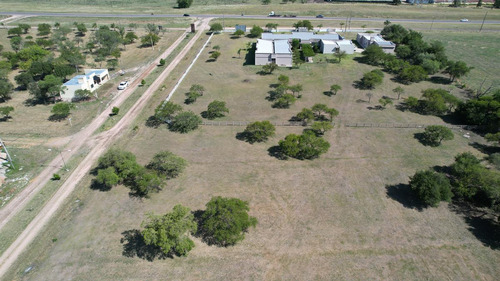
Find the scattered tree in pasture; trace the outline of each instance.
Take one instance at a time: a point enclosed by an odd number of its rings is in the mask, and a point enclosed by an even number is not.
[[[324,153],[328,151],[330,144],[326,141],[320,137],[316,136],[314,132],[309,131],[305,131],[302,135],[298,135],[292,134],[286,136],[284,140],[279,141],[279,147],[282,153],[287,156],[299,159],[311,159],[315,158]]]
[[[74,106],[70,103],[62,102],[63,103],[58,103],[53,106],[51,110],[51,112],[57,120],[64,119],[69,116],[70,112],[73,107]]]
[[[300,92],[304,91],[303,90],[303,86],[301,84],[298,84],[294,85],[288,86],[288,90],[290,90],[295,97],[300,98],[301,96]]]
[[[244,35],[245,33],[243,30],[239,29],[237,30],[232,34],[235,36],[240,37]]]
[[[363,89],[374,89],[376,85],[377,86],[382,84],[384,75],[382,71],[378,69],[367,72],[363,75],[363,76],[360,82],[360,87]]]
[[[273,125],[268,121],[258,121],[252,123],[248,125],[247,126],[243,133],[244,134],[247,141],[251,143],[258,142],[263,142],[268,140],[268,138],[275,135],[275,126]]]
[[[383,98],[379,99],[379,103],[381,104],[382,108],[384,108],[385,109],[387,105],[393,104],[393,102],[391,98],[387,97],[381,97]]]
[[[329,131],[333,129],[333,126],[331,122],[327,121],[317,121],[312,124],[311,128],[316,134],[318,136],[324,135],[327,131]]]
[[[85,24],[83,23],[78,23],[76,26],[78,32],[78,36],[85,36],[85,33],[88,31]]]
[[[340,63],[343,58],[347,57],[347,55],[345,51],[339,51],[341,50],[337,51],[338,52],[334,53],[334,56],[338,59],[339,63]]]
[[[427,72],[422,66],[418,65],[412,65],[405,67],[399,72],[398,77],[402,82],[407,84],[409,83],[422,81],[426,79],[428,75]]]
[[[437,146],[441,145],[442,141],[445,140],[451,140],[455,137],[454,136],[453,132],[448,128],[444,126],[438,125],[432,125],[426,127],[424,132],[423,135],[423,142],[430,145],[431,146]]]
[[[103,186],[107,189],[109,189],[114,186],[118,184],[120,182],[120,178],[116,173],[116,171],[114,167],[108,167],[105,169],[99,169],[96,176],[95,181],[99,184]]]
[[[234,245],[245,238],[245,232],[247,232],[250,227],[255,227],[257,224],[257,219],[248,215],[249,207],[248,202],[235,198],[226,198],[218,196],[219,197],[214,197],[206,204],[206,208],[201,218],[201,231],[207,240],[212,243],[223,247]]]
[[[254,25],[250,31],[250,37],[255,38],[256,38],[260,37],[263,32],[263,30],[260,26]]]
[[[10,106],[2,106],[4,107],[0,107],[0,114],[3,116],[0,119],[9,119],[11,118],[10,114],[13,110],[14,112],[14,107]]]
[[[450,76],[450,81],[454,81],[457,78],[459,78],[465,75],[470,72],[473,68],[474,67],[468,67],[466,63],[462,61],[451,61],[447,63],[449,64],[448,65],[444,72],[449,74]]]
[[[220,58],[221,53],[218,51],[213,51],[210,56],[210,58],[214,60],[215,62],[218,58],[219,56]]]
[[[194,248],[195,245],[188,235],[197,231],[197,225],[194,219],[194,216],[190,209],[181,205],[175,205],[173,211],[164,215],[157,215],[149,214],[147,220],[143,221],[141,226],[145,229],[141,231],[145,244],[157,247],[166,255],[171,255],[186,256],[189,251]]]
[[[398,95],[397,99],[399,100],[401,95],[404,94],[405,90],[400,86],[397,87],[392,90],[392,91]]]
[[[166,62],[165,59],[161,58],[159,62],[159,66],[164,66]]]
[[[190,111],[186,111],[178,114],[174,117],[169,127],[173,132],[187,133],[194,130],[198,128],[199,125],[201,125],[202,121],[200,117],[194,113]]]
[[[220,33],[223,29],[222,24],[218,23],[214,23],[210,25],[210,30],[208,30],[214,33]]]
[[[271,63],[269,64],[263,65],[262,70],[265,73],[270,74],[279,67],[277,65],[276,63]]]
[[[182,111],[182,107],[181,106],[170,101],[168,101],[168,102],[160,104],[155,110],[155,114],[154,115],[155,119],[160,120],[158,121],[164,122],[172,120],[176,115],[177,114]]]
[[[281,85],[286,85],[284,86],[288,85],[289,81],[289,77],[285,75],[281,74],[280,76],[279,74],[278,80]]]
[[[10,39],[11,48],[17,53],[21,50],[23,45],[23,41],[21,37],[19,36],[15,36]]]
[[[124,44],[131,44],[135,42],[138,38],[138,37],[134,32],[130,31],[125,34],[124,41],[123,39]]]
[[[303,121],[307,123],[312,122],[315,118],[315,116],[314,111],[308,108],[304,108],[296,115],[295,119],[300,120],[298,121]]]
[[[209,119],[213,119],[221,117],[223,117],[226,115],[223,113],[229,113],[229,109],[226,107],[226,103],[223,101],[219,101],[215,100],[209,104],[206,113],[206,117]]]
[[[424,203],[432,207],[437,207],[441,201],[445,201],[450,202],[452,197],[451,186],[449,180],[443,175],[430,170],[424,171],[419,171],[414,174],[411,178],[410,183],[410,187],[415,193],[418,198]]]
[[[192,5],[193,1],[194,0],[177,0],[178,9],[179,8],[188,8]]]
[[[18,24],[18,27],[22,29],[23,34],[27,34],[28,32],[31,28],[32,27],[28,24]]]
[[[183,172],[187,165],[187,161],[171,152],[167,151],[162,151],[157,153],[150,162],[147,166],[147,168],[156,171],[160,175],[165,177],[168,179],[174,178],[178,176]]]
[[[8,31],[8,35],[11,36],[15,36],[19,37],[24,33],[22,28],[18,27],[14,27],[16,28],[10,28]]]
[[[330,86],[330,91],[332,94],[333,95],[337,95],[338,91],[342,90],[342,87],[341,86],[337,84],[334,84]]]

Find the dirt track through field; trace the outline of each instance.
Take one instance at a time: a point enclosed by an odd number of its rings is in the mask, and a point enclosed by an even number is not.
[[[105,111],[100,115],[87,127],[75,135],[63,154],[67,160],[85,143],[94,148],[90,152],[67,179],[39,213],[3,254],[0,258],[0,277],[4,275],[10,267],[49,221],[84,176],[88,174],[92,166],[98,158],[113,142],[117,140],[142,110],[154,93],[173,70],[181,61],[206,29],[211,18],[202,20],[197,33],[151,85],[125,115],[113,128],[94,137],[92,135],[108,117],[109,112]],[[0,212],[0,229],[29,202],[32,197],[47,183],[53,173],[57,172],[62,163],[61,157],[56,157],[40,175],[8,204]],[[110,104],[108,108],[122,104],[138,85],[141,80],[153,71],[156,66],[156,60],[137,78],[133,81],[130,87],[114,100]],[[157,59],[168,56],[180,43],[184,39],[185,33]]]

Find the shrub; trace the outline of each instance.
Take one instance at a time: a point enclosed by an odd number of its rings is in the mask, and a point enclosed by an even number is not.
[[[451,186],[449,181],[444,175],[428,170],[426,171],[419,171],[411,178],[410,183],[410,188],[414,191],[416,195],[421,201],[427,205],[434,207],[438,206],[440,201],[451,201],[452,194],[451,190]]]

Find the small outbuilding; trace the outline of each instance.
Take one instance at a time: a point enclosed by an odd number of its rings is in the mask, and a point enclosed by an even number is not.
[[[351,40],[341,40],[337,41],[329,40],[321,40],[320,39],[319,44],[320,49],[323,54],[330,54],[335,53],[340,51],[344,51],[347,54],[353,54],[354,52],[355,47]]]
[[[357,36],[357,41],[364,49],[371,45],[375,44],[376,45],[382,48],[382,49],[385,53],[389,53],[391,54],[395,52],[396,44],[390,41],[384,40],[380,34],[364,33],[358,33]]]
[[[110,79],[109,73],[107,69],[84,69],[84,75],[78,75],[74,77],[62,85],[65,87],[64,91],[61,95],[61,99],[64,101],[72,101],[75,96],[75,91],[80,90],[88,90],[92,92],[94,91]]]
[[[247,29],[246,25],[241,25],[237,24],[235,27],[235,31],[239,30],[243,30],[241,31],[246,32],[246,27]]]

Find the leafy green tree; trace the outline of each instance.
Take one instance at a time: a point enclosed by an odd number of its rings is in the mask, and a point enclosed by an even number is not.
[[[245,232],[247,232],[250,227],[255,227],[257,224],[257,219],[248,215],[249,207],[248,202],[235,198],[226,198],[218,196],[212,198],[206,205],[206,209],[201,218],[201,230],[207,240],[211,243],[226,247],[227,246],[234,245],[245,238]]]
[[[392,90],[392,91],[398,95],[397,99],[399,100],[401,95],[404,94],[405,90],[400,86],[397,87]]]
[[[22,29],[20,30],[22,30],[23,34],[27,34],[28,32],[31,28],[32,27],[28,24],[18,24],[18,27]]]
[[[165,122],[174,118],[176,114],[182,111],[182,107],[170,101],[168,101],[168,102],[160,104],[155,110],[155,112],[154,117],[162,122]]]
[[[51,110],[51,112],[56,118],[57,119],[65,119],[70,114],[70,110],[74,107],[73,106],[71,103],[67,103],[63,102],[64,103],[58,103],[53,106]]]
[[[406,83],[419,82],[425,80],[427,77],[427,72],[422,66],[418,65],[409,65],[411,66],[404,67],[399,74],[398,77],[402,82]]]
[[[209,104],[206,113],[206,117],[209,119],[213,119],[221,117],[223,117],[226,115],[223,113],[229,113],[229,109],[226,107],[226,103],[223,101],[219,101],[215,100]]]
[[[263,32],[263,30],[260,26],[254,25],[253,25],[252,29],[250,31],[250,37],[251,37],[255,38],[260,37]]]
[[[455,61],[457,62],[450,61],[447,68],[446,68],[444,72],[449,74],[450,76],[450,81],[454,81],[457,78],[459,78],[465,75],[470,72],[473,68],[474,67],[468,67],[466,63],[462,61]]]
[[[23,34],[23,29],[19,27],[14,27],[16,28],[12,28],[8,30],[8,34],[9,36],[13,35],[19,37]]]
[[[331,95],[337,95],[338,91],[342,90],[342,87],[341,86],[337,84],[334,84],[330,86],[330,91]]]
[[[304,121],[304,122],[308,123],[314,120],[315,119],[315,115],[312,109],[304,108],[296,115],[296,119],[300,121]]]
[[[119,108],[115,106],[115,107],[112,108],[112,113],[110,114],[114,115],[117,115],[119,113],[120,109]]]
[[[27,89],[28,85],[34,81],[33,76],[31,73],[27,72],[22,72],[13,78],[15,79],[15,80],[17,84],[20,88],[24,90]],[[1,81],[0,84],[2,83]]]
[[[455,137],[454,136],[453,132],[448,128],[444,126],[438,125],[432,125],[426,127],[424,132],[423,135],[423,139],[424,143],[428,144],[431,146],[437,146],[441,145],[442,141],[445,140],[451,140]]]
[[[76,26],[78,33],[79,36],[85,36],[85,33],[88,31],[84,23],[78,23]]]
[[[284,94],[276,100],[273,104],[273,107],[276,108],[287,108],[296,101],[296,99],[293,95],[289,94]]]
[[[190,131],[194,130],[198,128],[198,126],[202,124],[202,121],[200,117],[191,111],[186,111],[180,113],[174,117],[171,123],[169,128],[173,131],[182,133],[186,133]]]
[[[276,23],[267,23],[265,27],[270,31],[272,31],[274,29],[277,31],[278,24]]]
[[[485,179],[483,175],[485,175],[485,168],[480,164],[480,160],[471,153],[469,151],[464,153],[458,154],[455,158],[455,162],[450,166],[451,174],[453,178],[454,194],[462,198],[468,199],[472,199],[482,188],[485,182]]]
[[[28,86],[29,93],[34,96],[34,98],[42,102],[46,102],[53,99],[59,95],[63,92],[62,79],[53,75],[47,75],[43,80],[36,83],[30,83],[34,84],[32,88]]]
[[[279,67],[277,65],[276,63],[271,63],[269,64],[263,65],[262,70],[265,73],[270,74]]]
[[[393,102],[391,98],[387,97],[381,97],[383,98],[379,99],[379,103],[381,104],[382,108],[384,108],[385,109],[387,105],[393,104]]]
[[[19,36],[15,36],[10,39],[11,48],[17,53],[18,52],[22,49],[23,42],[21,37]]]
[[[262,5],[267,5],[271,3],[271,0],[261,0]]]
[[[190,104],[196,102],[197,98],[199,98],[201,96],[198,92],[194,91],[190,91],[185,94],[186,96],[185,102],[186,104]]]
[[[160,38],[159,36],[153,33],[148,33],[148,34],[142,37],[141,38],[141,44],[144,46],[152,46],[152,47],[157,43],[159,42]]]
[[[374,89],[376,85],[377,86],[382,84],[384,75],[382,71],[378,69],[370,71],[364,74],[360,82],[360,87],[363,89]]]
[[[293,85],[286,87],[293,93],[291,94],[298,98],[300,98],[301,97],[300,92],[304,91],[303,90],[303,88],[302,84],[295,84],[297,85]]]
[[[302,44],[302,53],[304,57],[311,57],[315,56],[315,53],[311,45],[309,44]]]
[[[300,21],[296,22],[298,23],[293,24],[293,28],[294,27],[298,29],[300,27],[306,27],[308,31],[309,30],[313,30],[314,28],[310,21],[308,20],[302,20]]]
[[[51,28],[50,24],[42,23],[40,24],[38,24],[38,35],[41,36],[46,36],[50,34],[51,32]]]
[[[214,23],[210,25],[210,30],[208,30],[214,33],[220,33],[223,29],[222,24],[218,23]]]
[[[424,59],[421,65],[423,69],[427,72],[428,75],[431,75],[436,73],[439,72],[441,65],[442,64],[438,61],[429,59]]]
[[[89,90],[85,89],[79,89],[74,92],[74,97],[72,101],[76,102],[80,101],[84,101],[90,99],[90,98],[92,94],[93,93]]]
[[[345,51],[339,51],[341,50],[337,51],[338,52],[334,53],[334,56],[338,59],[339,63],[340,63],[343,58],[347,57],[347,55]]]
[[[402,26],[398,24],[391,24],[389,21],[389,24],[384,24],[385,26],[383,30],[381,31],[381,35],[383,35],[385,39],[389,40],[397,44],[401,44],[408,34],[408,31]]]
[[[116,185],[120,182],[120,178],[116,173],[116,171],[114,167],[109,167],[107,168],[98,170],[96,178],[96,182],[102,185],[108,189]]]
[[[177,0],[178,9],[179,8],[188,8],[192,5],[193,1],[194,0]]]
[[[383,52],[382,48],[374,44],[372,44],[365,48],[365,49],[362,53],[364,62],[371,65],[379,65],[386,59],[387,55]]]
[[[210,56],[210,58],[214,60],[215,62],[221,54],[219,51],[213,51]]]
[[[138,36],[133,32],[131,31],[126,33],[123,42],[124,40],[124,44],[131,44],[135,42],[138,38]]]
[[[133,176],[128,176],[131,180],[124,182],[131,190],[135,194],[142,197],[149,197],[149,193],[154,192],[159,192],[162,188],[162,181],[156,173],[147,171],[144,167],[138,165]]]
[[[14,86],[13,88],[12,82],[11,84],[8,79],[4,78],[0,78],[0,102],[4,102],[12,97],[11,96],[11,95],[13,91]]]
[[[5,107],[0,107],[0,114],[4,116],[0,119],[7,119],[11,118],[10,115],[11,112],[14,111],[14,107],[10,106],[3,106]]]
[[[314,132],[309,131],[305,131],[302,135],[298,135],[292,134],[286,136],[284,140],[279,141],[279,147],[282,153],[287,156],[299,159],[311,159],[316,158],[320,155],[328,151],[330,144],[326,141],[320,137],[316,136]]]
[[[147,220],[143,221],[141,226],[145,229],[141,231],[145,244],[157,247],[166,255],[171,255],[186,256],[189,251],[193,249],[195,245],[188,235],[197,231],[197,225],[194,219],[194,215],[190,211],[190,209],[181,205],[175,205],[172,212],[160,216],[149,214]]]
[[[187,161],[171,152],[167,151],[162,151],[157,153],[150,162],[147,166],[147,168],[156,171],[160,175],[165,177],[168,179],[174,178],[178,176],[183,172],[187,165]]]
[[[333,128],[333,126],[331,122],[327,121],[317,121],[312,124],[311,129],[319,136],[323,135],[328,131],[332,130]]]
[[[244,35],[245,33],[243,30],[239,29],[237,30],[232,34],[235,36],[240,37]]]
[[[280,74],[278,78],[278,80],[281,85],[286,85],[284,86],[288,85],[289,81],[289,77],[285,75],[281,74]]]
[[[427,89],[422,91],[423,95],[422,94],[421,110],[423,113],[428,114],[441,115],[451,111],[454,107],[458,105],[459,100],[444,89]]]
[[[410,178],[410,187],[415,193],[418,198],[424,203],[432,207],[437,207],[441,201],[445,201],[450,202],[452,197],[451,186],[449,180],[442,174],[437,173],[430,170],[424,171],[419,171],[415,173],[415,175]]]
[[[268,121],[257,121],[247,125],[247,126],[243,133],[245,137],[246,140],[251,143],[258,142],[263,142],[268,140],[268,138],[275,135],[275,126],[273,125]]]
[[[75,67],[76,72],[80,72],[78,66],[81,65],[85,64],[86,60],[84,55],[81,53],[79,48],[73,45],[65,45],[60,48],[61,53],[60,58],[65,60],[71,65]]]
[[[66,81],[66,77],[76,72],[76,70],[73,65],[64,64],[60,63],[62,64],[57,64],[53,65],[53,74],[58,77],[62,78]]]

